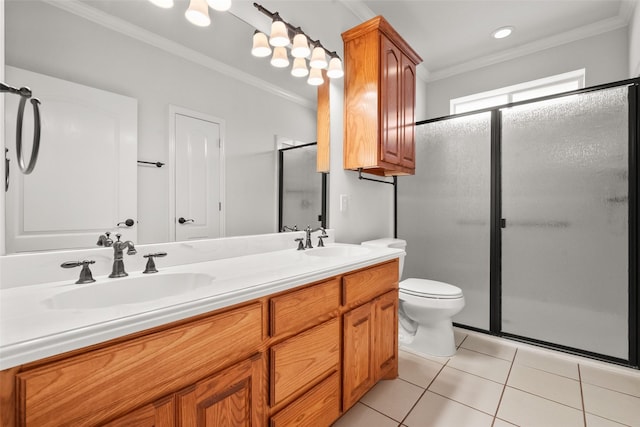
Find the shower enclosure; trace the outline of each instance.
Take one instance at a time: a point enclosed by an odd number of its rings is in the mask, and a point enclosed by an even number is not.
[[[313,143],[278,149],[279,214],[278,219],[278,231],[290,231],[294,226],[301,230],[309,225],[313,228],[326,225],[327,199],[327,181],[326,174],[316,172],[317,143]]]
[[[638,78],[608,85],[513,104],[478,112],[419,122],[416,131],[417,175],[398,180],[398,235],[408,241],[405,277],[422,277],[451,283],[463,289],[467,307],[453,320],[460,325],[625,364],[638,366],[637,194]]]

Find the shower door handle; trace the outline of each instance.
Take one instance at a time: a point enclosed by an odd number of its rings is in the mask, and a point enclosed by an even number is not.
[[[501,218],[500,221],[500,228],[506,228],[506,220],[505,218]]]

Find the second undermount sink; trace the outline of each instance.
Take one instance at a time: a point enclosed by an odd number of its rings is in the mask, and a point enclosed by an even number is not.
[[[71,290],[57,294],[45,301],[46,305],[54,309],[95,309],[127,304],[143,303],[171,296],[179,295],[200,288],[210,285],[215,278],[207,274],[195,273],[170,273],[168,274],[158,274],[128,277],[116,279],[105,279],[93,284],[81,285]]]
[[[349,257],[360,256],[366,254],[372,250],[368,248],[356,245],[334,245],[336,246],[319,247],[314,249],[306,250],[304,255],[315,257]]]

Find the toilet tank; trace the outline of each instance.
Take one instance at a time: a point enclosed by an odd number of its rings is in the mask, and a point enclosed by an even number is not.
[[[360,243],[364,246],[375,247],[380,247],[395,248],[405,250],[406,246],[406,241],[402,239],[392,238],[383,238],[379,239],[371,240]],[[399,265],[399,279],[401,279],[403,271],[404,263],[404,255],[400,256]]]

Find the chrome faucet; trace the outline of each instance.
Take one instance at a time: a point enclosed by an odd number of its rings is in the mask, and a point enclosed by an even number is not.
[[[99,236],[99,238],[96,245],[101,246],[110,247],[113,245],[113,241],[110,237],[111,233],[107,231],[105,234]]]
[[[306,233],[306,238],[305,249],[308,249],[313,248],[311,240],[311,234],[317,231],[322,231],[322,237],[328,237],[326,234],[325,230],[323,227],[319,227],[315,229],[310,229],[312,228],[308,225],[306,229],[304,230]]]
[[[112,273],[107,277],[113,278],[124,277],[129,275],[125,272],[123,260],[123,251],[126,247],[127,251],[127,255],[133,255],[137,253],[133,242],[130,241],[120,242],[121,234],[116,234],[117,241],[113,242],[114,253],[114,257],[112,269]]]

